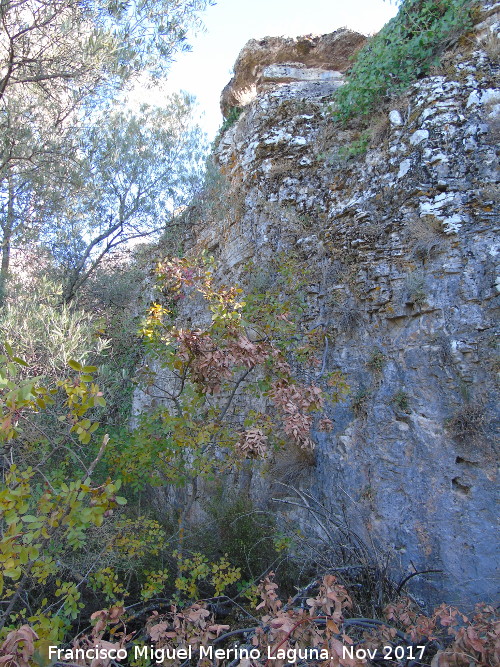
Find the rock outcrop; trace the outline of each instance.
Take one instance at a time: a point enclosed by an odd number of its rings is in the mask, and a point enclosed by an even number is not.
[[[221,96],[221,110],[225,118],[232,107],[245,107],[275,81],[342,81],[341,75],[350,65],[350,57],[367,41],[365,36],[344,28],[333,33],[324,35],[308,35],[296,38],[268,37],[258,40],[250,40],[241,51],[234,67],[234,76],[224,89]]]
[[[317,433],[317,456],[308,476],[313,491],[328,507],[346,507],[356,530],[377,544],[407,571],[437,570],[442,572],[412,578],[413,591],[428,601],[486,601],[495,597],[498,559],[496,512],[498,450],[497,445],[495,330],[500,287],[498,226],[500,99],[496,64],[480,45],[466,55],[450,54],[442,71],[416,82],[407,93],[373,119],[369,135],[333,124],[327,106],[352,53],[364,39],[345,30],[319,38],[270,39],[249,42],[237,61],[235,77],[223,93],[223,107],[245,106],[240,118],[221,136],[215,158],[229,182],[229,196],[238,201],[237,214],[220,217],[207,226],[194,227],[193,252],[206,248],[215,254],[227,280],[245,280],[245,264],[251,259],[263,270],[276,253],[294,253],[304,265],[315,269],[308,291],[307,326],[322,330],[327,346],[323,353],[327,369],[344,371],[351,389],[350,397],[332,408],[333,433]],[[254,480],[254,494],[262,494],[264,487]]]

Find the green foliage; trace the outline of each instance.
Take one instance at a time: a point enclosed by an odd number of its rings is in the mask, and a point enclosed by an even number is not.
[[[405,412],[409,412],[409,406],[410,402],[408,393],[400,388],[393,396],[392,399],[392,403],[399,409]]]
[[[257,400],[270,398],[277,405],[276,416],[283,414],[284,433],[306,448],[315,446],[309,436],[312,419],[307,413],[319,408],[323,400],[322,389],[314,386],[304,387],[292,377],[292,369],[284,357],[285,351],[300,353],[300,359],[311,357],[312,345],[302,350],[293,336],[297,326],[292,319],[293,304],[279,297],[284,286],[297,297],[299,273],[291,260],[279,268],[276,294],[252,294],[244,301],[240,287],[216,286],[213,261],[206,256],[200,259],[174,258],[160,263],[157,270],[163,304],[152,304],[142,329],[152,362],[168,371],[173,381],[172,386],[158,387],[155,369],[148,367],[142,371],[142,391],[162,400],[163,405],[143,414],[136,429],[119,449],[110,448],[110,462],[120,470],[125,480],[139,487],[145,483],[160,485],[167,482],[183,485],[200,476],[210,478],[240,463],[247,456],[263,456],[268,448],[284,446],[283,431],[273,426],[273,418],[250,408],[236,420],[234,413],[234,401],[238,388]],[[198,308],[204,310],[211,323],[202,331],[179,328],[173,324],[170,304],[183,298],[198,299]],[[243,383],[252,371],[256,378],[248,385]],[[256,344],[248,337],[251,330],[259,340]],[[295,400],[301,404],[292,417]]]
[[[95,338],[107,343],[106,353],[95,360],[99,367],[99,383],[106,397],[107,407],[100,419],[107,427],[115,429],[129,420],[131,412],[133,395],[136,385],[134,378],[137,366],[143,356],[143,345],[138,333],[139,316],[137,310],[144,292],[144,277],[150,265],[151,247],[141,247],[131,252],[117,253],[103,261],[83,287],[71,309],[72,312],[81,312],[92,315],[95,323]]]
[[[104,567],[96,571],[89,576],[89,587],[95,591],[101,591],[104,595],[107,602],[114,602],[117,600],[121,600],[128,595],[128,594],[123,584],[119,580],[118,574],[111,567]]]
[[[101,526],[112,510],[127,501],[117,495],[121,482],[108,479],[98,486],[92,482],[93,471],[107,443],[105,435],[99,452],[93,462],[64,482],[56,470],[47,463],[59,448],[57,443],[47,458],[35,467],[26,466],[17,447],[15,457],[19,461],[10,465],[0,485],[0,512],[2,527],[0,542],[0,588],[6,604],[0,614],[0,630],[20,618],[24,618],[37,628],[40,637],[60,641],[71,620],[76,618],[83,605],[80,600],[81,594],[75,582],[62,580],[60,561],[70,553],[80,550],[86,544],[90,528]],[[26,363],[12,354],[12,348],[6,342],[5,347],[7,355],[0,357],[0,443],[4,449],[13,449],[31,414],[46,410],[53,402],[58,389],[47,389],[38,385],[35,380],[18,380],[18,368]],[[97,404],[102,404],[104,400],[93,380],[94,367],[85,367],[75,360],[70,360],[70,366],[79,374],[72,379],[58,381],[57,386],[65,395],[67,438],[74,432],[82,444],[88,445],[98,425],[85,415]],[[31,598],[31,606],[25,607],[22,601]],[[53,615],[60,618],[53,623],[49,622]],[[49,599],[51,591],[57,602]]]
[[[192,99],[187,94],[170,96],[160,108],[143,104],[138,112],[124,111],[121,102],[95,118],[93,124],[79,131],[79,150],[72,164],[71,186],[64,185],[65,195],[64,200],[45,221],[48,227],[45,235],[46,243],[60,268],[64,285],[63,298],[65,302],[71,301],[102,261],[103,257],[132,239],[145,238],[164,229],[173,217],[175,209],[186,205],[199,185],[205,154],[204,138],[199,128],[192,125]]]
[[[368,133],[365,132],[358,138],[345,145],[340,146],[334,159],[335,162],[346,162],[349,160],[364,154],[367,150],[370,140]]]
[[[0,640],[11,627],[27,622],[39,636],[34,645],[40,652],[48,644],[59,644],[91,597],[93,608],[99,603],[122,603],[123,599],[150,600],[164,588],[169,574],[164,564],[167,539],[165,530],[157,521],[139,514],[134,517],[125,514],[127,499],[118,494],[122,480],[111,480],[101,459],[110,439],[105,434],[99,447],[92,443],[99,425],[92,416],[97,408],[105,408],[105,400],[94,380],[95,366],[85,366],[74,358],[67,362],[73,374],[47,387],[41,386],[37,379],[23,378],[21,372],[26,373],[26,363],[14,355],[11,345],[4,343],[6,355],[0,357],[0,446],[4,455],[8,454],[11,464],[5,467],[0,487],[0,594],[5,603],[0,613]],[[216,589],[221,590],[232,577],[231,568],[222,565],[210,572]],[[59,403],[63,412],[56,421],[58,430],[48,421],[38,428],[42,415],[56,408]],[[38,439],[36,450],[25,443],[32,426]],[[146,567],[154,561],[154,568]]]
[[[139,319],[136,310],[144,278],[144,261],[137,250],[132,256],[126,255],[102,263],[71,306],[63,303],[63,287],[60,282],[32,273],[11,281],[8,296],[0,313],[0,336],[6,340],[15,340],[17,353],[26,361],[28,368],[25,372],[51,382],[67,377],[68,360],[73,359],[85,365],[94,365],[99,367],[99,384],[106,397],[106,410],[99,410],[99,418],[106,427],[126,422],[130,414],[135,385],[133,379],[137,364],[142,355],[143,345],[137,331]],[[54,269],[52,263],[40,259],[39,266],[50,275]],[[48,419],[47,415],[39,417],[44,421]]]
[[[357,55],[354,63],[347,75],[347,83],[339,88],[334,97],[334,119],[345,121],[354,116],[367,116],[385,98],[401,93],[414,81],[428,72],[431,66],[439,60],[439,55],[471,26],[471,8],[474,4],[469,0],[403,0],[397,16],[387,23],[381,31],[369,41]]]
[[[258,326],[267,336],[289,340],[298,333],[299,328],[300,316],[306,309],[306,286],[316,279],[310,267],[304,266],[294,254],[281,252],[273,255],[265,269],[256,265],[251,261],[245,265],[245,274],[247,282],[247,287],[243,312],[247,320],[252,322],[252,326]]]
[[[30,374],[43,377],[48,380],[53,381],[66,376],[68,361],[74,359],[84,364],[100,359],[107,350],[108,342],[105,336],[96,336],[95,317],[81,310],[75,310],[61,304],[62,288],[59,284],[46,278],[31,276],[11,286],[9,297],[0,312],[0,340],[16,341],[16,352],[28,364]]]
[[[138,76],[144,83],[167,74],[174,52],[185,49],[187,29],[199,25],[197,14],[210,4],[210,0],[146,0],[140,3],[61,0],[23,0],[1,5],[2,29],[9,46],[0,53],[0,112],[0,298],[8,281],[11,248],[25,248],[34,242],[50,249],[62,271],[65,302],[69,302],[102,260],[118,244],[161,230],[197,186],[202,166],[196,160],[204,150],[200,132],[187,128],[190,105],[184,94],[176,96],[160,109],[142,108],[138,113],[124,112],[122,92]]]
[[[229,112],[222,125],[220,129],[218,135],[218,139],[233,125],[234,125],[242,113],[243,112],[243,108],[235,106],[230,108]]]
[[[229,562],[240,570],[243,579],[252,581],[269,568],[275,566],[280,549],[276,542],[277,527],[274,517],[269,513],[258,511],[247,497],[242,496],[225,498],[221,488],[213,493],[206,509],[207,515],[206,528],[202,527],[195,531],[192,537],[187,537],[187,543],[194,548],[202,549],[209,559],[216,560],[221,553],[226,554]],[[281,542],[280,547],[286,546]]]
[[[356,416],[361,415],[365,409],[366,404],[371,395],[369,389],[362,386],[354,393],[351,404],[352,409]]]
[[[372,352],[368,361],[367,365],[372,371],[377,373],[381,372],[385,365],[386,361],[386,357],[384,353],[379,349],[375,348]]]
[[[209,591],[205,590],[205,596],[210,593],[216,596],[222,595],[228,587],[239,581],[241,577],[240,569],[232,566],[229,562],[226,555],[222,556],[217,562],[209,562],[208,558],[200,553],[196,552],[189,556],[183,556],[178,552],[174,552],[177,563],[178,576],[175,581],[176,592],[179,597],[190,600],[197,600],[200,596],[200,586],[204,584],[209,586]]]
[[[145,581],[141,590],[141,599],[146,601],[159,595],[164,589],[169,578],[169,573],[167,569],[157,571],[151,570],[144,570]]]

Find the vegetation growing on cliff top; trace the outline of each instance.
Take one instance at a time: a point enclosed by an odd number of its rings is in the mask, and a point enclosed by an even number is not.
[[[346,84],[338,89],[334,98],[334,118],[343,122],[355,116],[365,116],[370,113],[383,101],[389,97],[401,93],[413,82],[427,73],[433,64],[438,63],[440,55],[458,39],[472,24],[471,14],[474,3],[469,0],[403,0],[397,15],[383,27],[381,31],[368,42],[355,57],[354,64],[348,72]]]

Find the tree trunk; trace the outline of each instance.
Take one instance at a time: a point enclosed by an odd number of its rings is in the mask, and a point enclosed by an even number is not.
[[[10,172],[7,177],[8,183],[8,194],[7,213],[5,221],[2,226],[3,236],[1,248],[0,283],[0,307],[4,304],[5,299],[7,282],[10,263],[11,244],[15,221],[14,218],[14,190],[12,178],[12,174]]]

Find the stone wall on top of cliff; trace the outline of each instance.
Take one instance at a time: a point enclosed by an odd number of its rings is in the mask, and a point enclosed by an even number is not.
[[[373,118],[370,137],[363,136],[355,126],[339,127],[332,122],[328,107],[332,92],[341,82],[340,68],[282,58],[262,64],[268,78],[234,124],[220,137],[216,154],[218,165],[228,180],[230,196],[239,201],[238,213],[193,229],[192,253],[206,248],[214,253],[227,281],[246,280],[244,267],[250,259],[263,273],[276,253],[292,253],[314,272],[308,292],[307,325],[324,331],[326,369],[343,371],[352,390],[349,396],[329,411],[336,428],[330,433],[317,433],[317,457],[309,475],[312,492],[329,507],[346,507],[354,528],[392,556],[406,572],[440,569],[442,573],[413,577],[412,590],[426,600],[468,601],[494,599],[498,586],[497,486],[498,416],[495,412],[496,373],[495,341],[500,285],[498,223],[500,108],[497,60],[478,43],[466,56],[456,51],[447,57],[442,70],[415,83],[406,94]],[[256,472],[253,489],[257,497],[266,491]],[[311,368],[312,380],[322,372]]]

